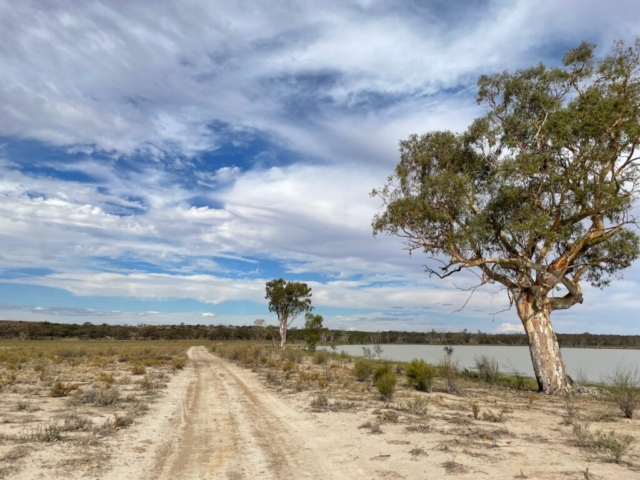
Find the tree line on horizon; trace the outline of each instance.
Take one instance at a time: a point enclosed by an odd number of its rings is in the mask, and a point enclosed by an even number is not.
[[[261,326],[251,325],[236,326],[230,325],[156,325],[130,326],[86,323],[78,324],[20,321],[0,321],[0,339],[44,340],[80,338],[94,340],[106,339],[125,340],[194,340],[198,339],[216,341],[239,340],[260,340],[280,345],[280,335],[277,326],[261,324]],[[374,344],[479,345],[529,346],[527,336],[523,333],[488,333],[479,331],[443,332],[432,330],[428,332],[388,331],[381,332],[352,331],[324,328],[319,332],[318,345]],[[628,335],[594,334],[585,332],[568,334],[557,333],[558,341],[562,347],[593,348],[640,348],[640,335]],[[306,344],[308,332],[305,328],[290,327],[288,331],[288,342],[298,345]]]

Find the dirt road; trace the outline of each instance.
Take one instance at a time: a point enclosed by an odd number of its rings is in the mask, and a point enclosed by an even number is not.
[[[146,458],[123,458],[118,467],[107,478],[200,479],[355,479],[366,478],[366,474],[353,465],[353,458],[338,446],[317,441],[318,433],[312,421],[305,415],[295,411],[258,382],[250,373],[212,355],[203,347],[194,347],[188,352],[191,360],[186,385],[186,393],[180,402],[175,402],[174,411],[155,416],[164,417],[164,425],[156,425],[154,432],[148,432],[146,441],[143,433],[129,442],[148,445]],[[158,436],[171,438],[164,442],[158,442]]]

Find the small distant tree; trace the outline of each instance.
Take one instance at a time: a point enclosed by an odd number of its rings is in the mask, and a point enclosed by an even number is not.
[[[568,309],[583,302],[583,284],[605,288],[612,278],[617,278],[640,254],[639,237],[631,227],[637,225],[632,206],[640,193],[640,39],[631,48],[617,41],[611,53],[596,63],[593,45],[585,43],[565,54],[562,67],[550,67],[540,64],[524,70],[479,77],[477,102],[488,112],[474,121],[465,133],[435,131],[400,142],[400,161],[385,187],[372,193],[382,199],[385,210],[373,219],[373,233],[384,232],[404,238],[409,250],[422,250],[430,257],[427,273],[444,278],[468,269],[476,272],[480,284],[502,284],[522,323],[528,338],[534,372],[541,392],[554,393],[573,389],[573,383],[566,371],[551,320],[552,311]]]
[[[307,345],[308,351],[315,351],[317,344],[320,339],[323,327],[322,323],[324,318],[320,315],[315,315],[311,313],[307,313],[305,317],[305,338]]]
[[[255,338],[259,340],[263,340],[266,338],[266,334],[267,332],[265,327],[265,323],[266,323],[264,319],[257,319],[255,320],[254,321],[254,334]]]
[[[287,330],[290,325],[300,314],[312,311],[311,298],[311,289],[306,283],[298,282],[287,282],[282,278],[272,280],[266,283],[266,294],[265,298],[269,301],[269,311],[275,313],[278,319],[281,342],[280,345],[282,349],[286,346],[287,336]]]

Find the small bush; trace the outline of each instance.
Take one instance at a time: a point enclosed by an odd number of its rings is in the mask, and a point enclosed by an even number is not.
[[[107,389],[111,387],[115,381],[115,377],[111,374],[107,374],[106,372],[101,372],[98,377],[99,380],[105,383],[105,386]]]
[[[304,356],[303,352],[297,349],[286,348],[280,352],[281,359],[289,361],[295,363],[301,363]]]
[[[292,361],[288,360],[283,364],[282,369],[285,373],[286,372],[292,371],[295,367],[295,365]]]
[[[89,404],[99,406],[109,406],[114,405],[120,401],[120,392],[116,389],[113,388],[109,389],[98,389],[94,388],[85,392],[78,391],[78,394],[71,398],[68,402],[73,405]]]
[[[458,381],[459,373],[458,362],[451,357],[453,356],[446,353],[442,358],[438,366],[439,373],[445,382],[445,388],[448,394],[458,393]]]
[[[435,369],[431,366],[422,360],[414,359],[406,366],[406,375],[410,383],[416,390],[432,392],[433,381],[435,374]]]
[[[50,396],[55,398],[58,397],[64,397],[69,395],[73,391],[78,390],[79,385],[75,384],[65,384],[61,382],[56,382],[51,388],[49,394]]]
[[[128,414],[121,416],[116,413],[114,413],[114,425],[116,429],[126,428],[134,423],[134,420],[132,416]]]
[[[313,359],[313,363],[318,365],[325,364],[328,360],[330,357],[329,353],[325,350],[319,350],[314,353]]]
[[[589,428],[589,424],[575,421],[573,425],[573,432],[577,445],[584,448],[588,448],[599,452],[605,460],[612,461],[616,463],[621,463],[623,458],[628,453],[636,439],[632,436],[624,434],[619,434],[612,430],[608,432],[598,431],[594,433],[590,432]]]
[[[315,410],[323,410],[327,408],[328,406],[328,400],[326,396],[322,395],[319,395],[313,399],[311,403],[311,407]]]
[[[30,403],[29,401],[21,400],[19,400],[16,405],[15,410],[18,411],[26,411],[29,409]]]
[[[59,425],[55,423],[51,423],[44,426],[40,426],[35,429],[30,436],[33,441],[49,442],[62,441],[62,431]]]
[[[172,361],[172,368],[175,370],[180,370],[184,368],[185,364],[185,360],[182,358],[174,358]]]
[[[372,423],[371,421],[367,421],[359,426],[358,429],[369,429],[370,434],[381,434],[383,433],[380,427],[380,423]]]
[[[371,362],[365,359],[356,359],[354,366],[354,373],[357,380],[362,381],[368,381],[371,376],[373,372],[373,368]]]
[[[373,380],[374,384],[385,375],[388,373],[392,373],[392,370],[390,365],[385,363],[376,367],[373,373]]]
[[[634,437],[629,435],[616,433],[613,429],[606,433],[600,431],[595,434],[595,446],[603,451],[605,459],[619,464],[629,451],[632,445],[635,441]]]
[[[471,405],[473,417],[477,420],[479,418],[480,408],[478,403],[477,402],[473,402]]]
[[[152,392],[155,388],[155,384],[154,383],[150,378],[149,376],[145,375],[145,376],[140,382],[140,387],[148,393]]]
[[[131,373],[134,375],[142,375],[146,373],[146,369],[144,365],[140,364],[134,364],[131,369]]]
[[[483,356],[475,359],[476,366],[480,376],[484,381],[490,384],[498,384],[500,379],[499,370],[499,365],[498,361],[494,358],[490,358]]]
[[[390,401],[395,391],[397,381],[397,377],[395,373],[388,371],[375,380],[374,384],[376,388],[385,400]]]
[[[87,418],[79,415],[75,413],[73,413],[64,417],[62,426],[60,427],[62,431],[87,431],[91,430],[92,422]]]
[[[612,391],[614,398],[624,417],[629,419],[633,418],[634,411],[640,406],[640,372],[637,367],[632,368],[622,365],[618,365],[612,373],[607,378],[607,383],[613,387]]]
[[[489,411],[483,413],[482,418],[482,420],[496,423],[500,423],[504,421],[504,411],[500,411],[500,412],[496,414],[495,412],[489,410]]]
[[[426,398],[418,396],[411,400],[407,401],[406,407],[409,412],[413,414],[418,416],[422,416],[426,415],[427,411],[428,401]]]

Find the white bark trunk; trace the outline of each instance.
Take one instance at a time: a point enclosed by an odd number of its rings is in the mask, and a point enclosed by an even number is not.
[[[528,299],[520,299],[517,304],[518,312],[526,331],[528,338],[531,358],[539,390],[549,394],[553,394],[567,390],[573,383],[571,379],[567,374],[565,366],[563,362],[559,345],[550,321],[550,312],[546,307],[539,308],[544,304],[544,300],[534,301],[528,301]]]
[[[287,327],[285,323],[280,323],[279,327],[281,339],[280,347],[285,349],[287,338]]]

